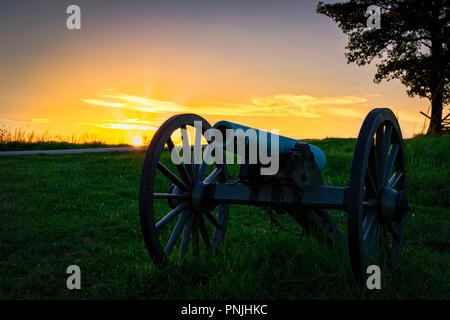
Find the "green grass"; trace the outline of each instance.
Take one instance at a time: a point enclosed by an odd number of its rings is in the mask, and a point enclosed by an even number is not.
[[[413,208],[407,220],[404,251],[398,273],[383,282],[382,290],[371,291],[357,286],[352,277],[347,255],[325,245],[308,236],[300,240],[271,226],[268,217],[260,207],[232,206],[226,240],[216,254],[208,254],[196,259],[190,255],[180,263],[174,258],[164,267],[155,267],[146,252],[141,235],[137,202],[140,172],[144,156],[144,152],[96,154],[12,156],[0,157],[0,299],[82,299],[99,298],[206,299],[449,299],[450,233],[450,169],[450,135],[442,137],[423,137],[406,140],[408,170],[408,198]],[[347,186],[355,139],[327,139],[313,142],[327,154],[327,167],[323,173],[326,185]],[[66,267],[75,263],[81,267],[82,290],[67,290],[66,285]],[[345,227],[345,214],[337,211],[332,213],[339,225]],[[235,174],[237,169],[235,165],[231,170]]]

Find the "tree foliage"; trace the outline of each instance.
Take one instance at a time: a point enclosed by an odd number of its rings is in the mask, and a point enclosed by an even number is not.
[[[449,83],[450,63],[449,49],[450,35],[450,0],[352,0],[347,2],[333,3],[318,2],[317,12],[325,15],[333,19],[348,37],[347,51],[345,55],[348,63],[355,63],[360,66],[377,61],[377,71],[374,77],[374,82],[379,83],[383,80],[399,79],[406,87],[408,96],[417,96],[429,98],[432,103],[432,131],[440,131],[443,104],[448,104],[450,100],[450,87]],[[381,13],[381,28],[377,29],[367,27],[367,8],[372,5],[379,6]]]

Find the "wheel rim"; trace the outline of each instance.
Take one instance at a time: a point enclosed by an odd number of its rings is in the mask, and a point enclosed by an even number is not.
[[[141,226],[145,243],[150,256],[155,263],[160,263],[177,250],[181,259],[190,251],[195,255],[199,255],[201,246],[207,249],[214,249],[220,241],[224,239],[228,218],[229,206],[224,204],[216,206],[194,207],[192,203],[192,193],[196,184],[200,181],[207,184],[217,181],[224,183],[228,181],[228,172],[225,164],[209,165],[203,161],[201,165],[192,163],[183,163],[176,165],[170,160],[170,153],[179,141],[183,145],[188,146],[201,144],[205,131],[212,127],[205,119],[193,114],[175,115],[166,121],[158,130],[150,143],[144,162],[141,177],[139,200],[140,218]],[[195,120],[201,124],[201,130],[196,130],[194,126]],[[194,160],[193,151],[189,151],[192,160]]]
[[[406,197],[406,168],[402,136],[397,120],[390,109],[374,109],[369,113],[364,122],[358,137],[351,171],[350,184],[348,195],[348,234],[350,261],[355,278],[360,281],[365,280],[367,276],[366,272],[367,266],[374,264],[379,266],[384,271],[392,271],[398,264],[401,253],[405,223],[405,215],[408,208]]]

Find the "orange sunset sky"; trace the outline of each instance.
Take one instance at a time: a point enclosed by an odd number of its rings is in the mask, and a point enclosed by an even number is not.
[[[429,100],[408,97],[403,86],[397,80],[376,85],[372,82],[376,65],[361,67],[347,64],[344,57],[346,37],[330,19],[315,12],[317,1],[200,1],[101,1],[17,1],[7,0],[0,3],[0,125],[13,129],[18,127],[39,132],[47,130],[52,134],[65,136],[90,133],[107,142],[139,143],[140,136],[150,137],[164,120],[174,114],[187,112],[202,115],[212,124],[223,119],[263,129],[279,129],[281,134],[296,138],[356,137],[366,114],[374,107],[389,107],[397,114],[404,136],[409,137],[422,131],[424,118],[418,112],[428,110]],[[77,3],[81,9],[81,30],[67,30],[66,25],[66,7]]]

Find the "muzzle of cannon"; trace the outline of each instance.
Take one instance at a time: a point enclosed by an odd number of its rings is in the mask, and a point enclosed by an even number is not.
[[[201,251],[216,249],[225,238],[229,214],[230,204],[251,205],[264,208],[270,213],[282,214],[287,213],[301,228],[339,250],[348,248],[351,268],[356,279],[362,283],[367,277],[366,269],[370,265],[377,265],[383,270],[393,270],[398,264],[402,248],[405,219],[409,207],[406,197],[406,169],[402,135],[397,121],[391,109],[373,109],[365,119],[356,142],[348,187],[324,186],[321,174],[326,162],[324,152],[317,147],[301,141],[254,129],[253,134],[245,134],[251,128],[226,121],[217,122],[213,127],[225,135],[223,140],[212,139],[209,133],[212,126],[204,118],[193,114],[181,114],[172,117],[162,124],[152,139],[146,154],[141,175],[139,199],[140,220],[145,244],[152,260],[158,264],[168,260],[176,250],[182,260],[188,253],[198,257]],[[272,174],[261,174],[261,168],[266,165],[258,161],[252,163],[246,159],[240,165],[238,179],[231,180],[226,163],[208,162],[195,156],[186,157],[191,160],[178,163],[172,161],[172,155],[179,145],[183,145],[183,155],[205,150],[214,144],[221,143],[224,150],[231,143],[236,144],[240,134],[243,134],[244,149],[251,150],[252,143],[260,147],[261,139],[266,141],[268,150],[277,150],[279,157],[279,169]],[[342,233],[328,214],[327,209],[338,209],[347,211],[347,232]],[[233,130],[234,134],[226,137],[226,130]],[[275,149],[273,143],[277,139],[279,146]],[[202,147],[202,141],[207,141],[208,145]]]

